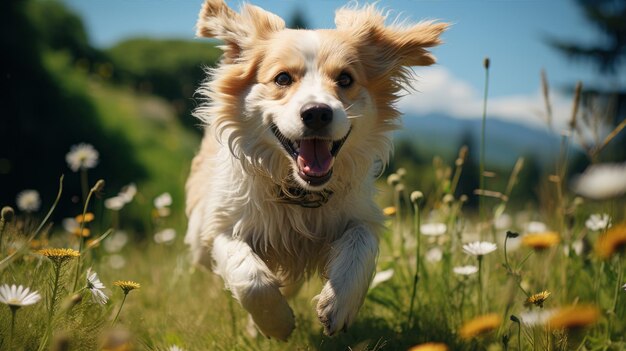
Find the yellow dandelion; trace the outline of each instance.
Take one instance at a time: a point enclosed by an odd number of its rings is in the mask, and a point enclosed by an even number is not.
[[[76,222],[80,223],[78,224],[85,222],[83,223],[88,223],[94,220],[95,217],[93,213],[89,212],[86,212],[84,216],[81,214],[75,217]]]
[[[396,208],[393,206],[388,206],[390,207],[385,207],[383,210],[383,214],[386,216],[394,216],[396,213]]]
[[[90,235],[90,230],[87,228],[83,228],[82,230],[82,237],[89,237]],[[81,232],[80,226],[78,227],[76,227],[72,232],[72,234],[79,237],[81,236],[80,232]]]
[[[132,281],[126,281],[118,280],[113,283],[114,285],[119,287],[123,290],[124,294],[128,294],[131,291],[135,289],[139,289],[141,287],[139,283]]]
[[[597,307],[591,306],[569,306],[561,309],[554,313],[548,320],[547,324],[549,329],[553,330],[564,329],[579,329],[594,324],[600,319],[600,313]]]
[[[407,351],[447,351],[449,350],[446,344],[430,342],[428,343],[420,344],[412,347]]]
[[[610,257],[616,253],[623,250],[626,246],[626,223],[622,223],[607,230],[607,232],[600,237],[596,247],[596,251],[600,257],[605,259]]]
[[[76,250],[64,248],[51,248],[49,249],[42,249],[35,252],[46,257],[52,261],[57,264],[66,262],[67,261],[80,256],[80,253]]]
[[[498,328],[502,322],[502,318],[499,314],[491,313],[492,314],[483,315],[475,318],[469,321],[465,322],[459,331],[459,335],[464,339],[471,339],[475,337],[492,331]]]
[[[522,244],[526,246],[530,247],[536,250],[544,250],[554,246],[560,242],[560,237],[558,233],[554,232],[543,232],[539,233],[535,233],[527,234],[522,237]]]
[[[539,306],[537,307],[543,308],[544,303],[551,294],[552,293],[546,290],[539,293],[533,294],[532,296],[528,297],[524,303],[524,306],[528,307],[534,305]]]

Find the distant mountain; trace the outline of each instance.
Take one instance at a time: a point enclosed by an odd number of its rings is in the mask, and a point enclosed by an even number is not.
[[[478,160],[480,151],[481,118],[461,119],[441,114],[433,114],[425,116],[403,115],[404,128],[396,133],[396,140],[403,139],[412,141],[422,156],[430,156],[437,155],[450,160],[455,158],[463,140],[467,143],[473,156]],[[488,165],[494,167],[511,167],[520,156],[532,156],[543,166],[552,166],[560,150],[560,137],[545,130],[534,128],[493,117],[488,117],[486,128],[486,157]],[[572,146],[573,152],[580,152],[576,146]]]

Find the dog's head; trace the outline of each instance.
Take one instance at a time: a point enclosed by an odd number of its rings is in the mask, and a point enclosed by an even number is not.
[[[409,26],[385,26],[386,17],[372,6],[339,9],[335,16],[336,30],[287,30],[282,18],[246,3],[238,14],[220,0],[207,0],[201,10],[197,27],[198,36],[222,39],[224,53],[221,64],[212,72],[212,79],[199,89],[210,101],[198,109],[196,115],[216,128],[216,132],[228,141],[231,150],[243,163],[283,184],[287,181],[307,190],[319,190],[332,187],[333,182],[342,176],[346,182],[358,175],[364,176],[376,160],[387,161],[391,146],[387,133],[397,127],[398,111],[393,107],[402,89],[408,87],[411,76],[409,66],[434,64],[435,59],[426,49],[440,43],[439,37],[448,25],[442,23],[424,22]]]

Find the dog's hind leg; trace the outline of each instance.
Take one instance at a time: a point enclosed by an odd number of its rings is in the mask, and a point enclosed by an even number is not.
[[[332,243],[332,250],[324,274],[328,279],[318,297],[317,310],[318,317],[324,328],[325,334],[332,335],[341,330],[346,329],[354,319],[363,302],[375,269],[376,257],[378,253],[378,241],[372,230],[364,225],[356,225],[348,229],[339,239]]]
[[[279,281],[262,260],[252,250],[248,244],[224,234],[216,237],[213,243],[212,254],[214,261],[214,269],[223,279],[227,287],[233,295],[250,314],[256,325],[264,335],[281,340],[286,340],[294,329],[295,325],[294,315],[285,298],[279,290]]]

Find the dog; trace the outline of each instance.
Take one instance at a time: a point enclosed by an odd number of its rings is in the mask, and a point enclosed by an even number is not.
[[[307,278],[316,273],[322,277],[324,285],[316,300],[316,312],[325,334],[332,335],[347,328],[354,320],[363,302],[374,272],[378,253],[378,237],[384,218],[374,201],[375,181],[392,150],[391,132],[399,127],[400,112],[393,106],[403,91],[409,87],[413,77],[409,66],[430,66],[436,59],[427,49],[441,43],[440,36],[448,24],[430,21],[409,25],[385,25],[387,16],[373,5],[345,7],[336,11],[336,30],[288,30],[281,17],[246,3],[237,13],[221,0],[205,0],[197,24],[197,36],[223,40],[221,61],[197,91],[203,100],[193,114],[205,124],[205,134],[198,153],[193,159],[186,187],[186,212],[189,220],[185,242],[189,245],[194,262],[205,265],[222,277],[226,287],[248,312],[259,330],[267,337],[286,340],[295,327],[294,315],[287,301]]]

